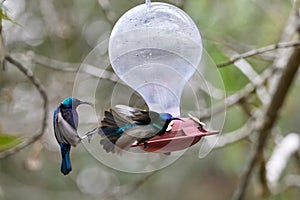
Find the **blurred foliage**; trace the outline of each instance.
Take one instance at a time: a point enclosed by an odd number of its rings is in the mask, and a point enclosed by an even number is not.
[[[2,10],[4,9],[0,9],[0,18],[4,20],[7,20],[12,22],[11,18],[9,18],[5,11]]]
[[[29,53],[46,56],[51,59],[72,63],[82,63],[95,46],[108,38],[113,25],[120,16],[129,9],[144,2],[140,0],[75,0],[69,1],[53,0],[49,1],[27,0],[5,0],[0,16],[3,20],[4,37],[7,50],[27,67],[31,69],[46,88],[49,96],[51,112],[65,97],[71,96],[76,74],[71,72],[58,71],[36,63],[31,58]],[[28,158],[31,148],[27,148],[13,156],[0,161],[0,199],[6,200],[29,199],[57,200],[68,199],[102,199],[102,190],[108,191],[120,184],[129,184],[144,176],[139,174],[129,174],[116,171],[105,166],[92,157],[82,145],[72,150],[73,172],[65,177],[59,173],[60,163],[60,156],[51,125],[52,116],[49,116],[49,128],[42,139],[45,147],[41,155],[43,166],[40,171],[29,171],[24,167],[24,163]],[[202,35],[205,49],[216,64],[227,60],[226,48],[239,53],[270,44],[277,43],[292,7],[292,0],[283,1],[279,0],[202,0],[170,1],[165,1],[182,7],[196,23]],[[242,169],[249,151],[249,141],[244,141],[226,148],[212,152],[206,157],[200,160],[194,152],[198,152],[199,144],[193,147],[182,157],[169,167],[162,169],[134,193],[121,199],[163,199],[168,200],[195,199],[230,199],[238,183],[238,176]],[[2,126],[0,133],[0,152],[17,144],[23,139],[20,134],[33,135],[40,126],[41,112],[41,99],[35,89],[21,73],[8,63],[6,70],[0,69],[0,122]],[[298,92],[300,88],[299,79],[291,92],[286,105],[282,112],[283,116],[279,123],[283,134],[299,130],[300,109],[298,99]],[[250,81],[237,68],[230,66],[219,70],[223,80],[227,94],[229,95],[244,87]],[[101,80],[97,88],[96,94],[102,98],[97,100],[96,105],[98,115],[110,106],[109,101],[114,84],[107,80]],[[242,126],[248,118],[239,107],[233,107],[227,111],[224,132],[232,131]],[[260,57],[256,57],[248,60],[259,73],[268,66],[271,62]],[[271,199],[296,199],[299,195],[299,189],[290,189]],[[145,106],[137,95],[132,95],[130,102],[134,105]],[[85,173],[85,168],[97,171],[94,177],[81,178]],[[97,65],[104,65],[105,61],[100,55]],[[112,177],[109,182],[101,182],[103,177]],[[90,122],[87,116],[82,116],[80,120]],[[131,89],[121,85],[125,91],[132,93]],[[248,199],[253,199],[254,194],[248,193]],[[189,107],[189,101],[182,104]],[[290,167],[296,169],[295,164]]]
[[[12,135],[6,135],[2,133],[1,134],[1,129],[0,131],[0,152],[7,150],[15,146],[21,142],[23,140],[20,137]]]

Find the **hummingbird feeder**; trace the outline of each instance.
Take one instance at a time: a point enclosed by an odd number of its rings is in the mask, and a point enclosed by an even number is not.
[[[172,5],[159,2],[153,2],[146,0],[145,4],[140,5],[133,8],[126,12],[118,21],[113,28],[109,41],[109,56],[111,64],[115,72],[120,78],[125,83],[140,94],[146,102],[150,110],[169,113],[173,116],[180,116],[180,101],[182,93],[186,84],[196,71],[200,63],[203,48],[201,36],[197,27],[191,18],[182,10]],[[157,136],[147,141],[147,145],[134,143],[131,147],[139,147],[148,152],[164,153],[186,149],[199,141],[202,137],[218,133],[218,131],[207,131],[197,122],[189,118],[185,118],[184,121],[175,121],[171,130],[166,132],[161,136]]]
[[[199,142],[202,137],[217,134],[220,132],[218,131],[209,131],[205,129],[202,125],[196,122],[190,118],[183,118],[183,121],[174,121],[174,123],[171,130],[166,132],[161,136],[156,136],[152,139],[148,140],[146,145],[142,143],[141,144],[135,143],[131,147],[139,147],[143,150],[148,152],[161,153],[167,153],[182,150],[191,146]]]

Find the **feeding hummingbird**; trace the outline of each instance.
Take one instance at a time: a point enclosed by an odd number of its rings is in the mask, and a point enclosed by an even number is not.
[[[110,111],[105,111],[104,118],[101,122],[101,128],[100,126],[101,133],[104,137],[100,142],[106,152],[115,152],[115,146],[125,150],[129,149],[132,144],[136,141],[140,144],[140,143],[144,143],[144,148],[148,147],[147,146],[147,140],[148,140],[157,135],[163,135],[167,129],[169,125],[172,120],[182,120],[179,118],[174,118],[171,114],[167,113],[160,113],[153,111],[144,110],[123,105],[118,105],[113,109],[108,110]]]
[[[70,152],[71,146],[76,146],[83,138],[80,137],[77,132],[78,122],[78,114],[76,109],[79,105],[84,104],[92,105],[91,103],[78,100],[79,99],[69,97],[62,101],[62,103],[55,109],[53,121],[55,137],[60,146],[61,153],[62,159],[61,168],[61,172],[66,176],[72,169],[70,158]]]

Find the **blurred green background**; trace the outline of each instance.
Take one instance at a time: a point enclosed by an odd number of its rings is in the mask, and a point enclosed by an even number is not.
[[[7,200],[32,199],[55,200],[68,199],[104,199],[103,195],[113,190],[120,185],[129,185],[146,175],[119,172],[105,166],[91,156],[82,145],[73,148],[71,157],[73,165],[73,170],[71,174],[65,177],[60,173],[60,153],[54,138],[52,126],[52,111],[64,98],[71,96],[76,73],[56,70],[37,63],[34,59],[36,55],[70,63],[81,63],[97,43],[107,39],[112,28],[117,19],[125,12],[136,5],[144,2],[140,0],[72,0],[68,1],[54,0],[49,1],[25,0],[6,0],[2,7],[13,21],[3,21],[3,32],[7,50],[18,60],[33,71],[45,87],[50,101],[50,112],[47,131],[41,140],[43,151],[37,156],[32,155],[35,150],[30,146],[8,158],[0,160],[0,199]],[[224,49],[229,49],[239,53],[256,48],[278,42],[292,8],[293,0],[222,0],[189,0],[185,1],[175,0],[166,2],[179,6],[190,15],[197,25],[202,35],[205,48],[216,64],[227,60]],[[230,146],[213,151],[203,159],[199,159],[197,153],[199,146],[194,147],[172,165],[160,170],[139,188],[131,193],[115,199],[151,199],[178,200],[185,199],[194,200],[204,199],[208,200],[223,199],[230,199],[239,182],[239,175],[242,171],[249,152],[250,142],[245,140]],[[38,93],[23,74],[18,71],[15,67],[8,64],[5,70],[0,70],[0,152],[17,145],[23,138],[37,133],[42,116],[42,101]],[[299,130],[299,105],[298,101],[299,77],[282,112],[283,117],[279,124],[283,134]],[[231,66],[219,70],[223,79],[227,96],[242,88],[248,83],[248,79],[235,67]],[[228,108],[223,132],[232,131],[242,126],[249,117],[238,107]],[[270,65],[271,61],[265,58],[257,57],[248,60],[259,73]],[[293,188],[271,199],[299,199],[299,189]],[[247,194],[247,199],[253,199],[257,192],[257,188],[252,185]],[[296,161],[292,160],[288,169],[297,173]],[[107,82],[107,91],[102,91],[109,94],[113,83]],[[107,101],[102,104],[100,100],[96,104],[101,107],[107,107]],[[35,163],[29,163],[32,157]],[[76,71],[77,65],[72,65]]]

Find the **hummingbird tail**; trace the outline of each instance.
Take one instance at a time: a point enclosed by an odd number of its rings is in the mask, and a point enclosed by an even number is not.
[[[101,138],[100,144],[103,145],[104,150],[107,152],[114,152],[114,146],[116,142],[120,137],[122,133],[123,132],[118,131],[120,126],[121,127],[123,126],[127,123],[128,123],[125,119],[118,115],[114,110],[110,109],[110,111],[105,111],[104,115],[105,115],[104,119],[101,122],[101,129],[100,133],[103,137],[104,136],[102,140]]]
[[[116,132],[118,131],[115,129],[109,128],[105,127],[107,128],[102,128],[102,130],[105,136],[100,141],[100,143],[103,147],[106,152],[114,152],[114,146],[116,142],[119,138],[120,137]]]
[[[61,172],[65,175],[67,175],[71,170],[72,172],[72,168],[70,158],[70,154],[69,156],[71,146],[70,144],[62,143],[60,144],[62,160],[61,167]]]

